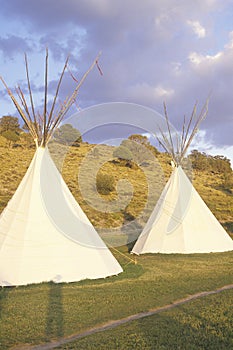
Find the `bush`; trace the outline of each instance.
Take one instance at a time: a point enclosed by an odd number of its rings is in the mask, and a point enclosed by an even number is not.
[[[116,148],[113,152],[113,157],[116,158],[120,159],[125,160],[131,161],[133,158],[132,152],[126,147],[121,145],[120,146]]]
[[[54,132],[54,137],[56,141],[61,143],[61,144],[79,147],[81,142],[82,142],[82,137],[80,132],[70,124],[64,124]]]
[[[118,159],[120,162],[120,164],[131,168],[133,167],[133,164],[131,160],[133,159],[133,155],[131,151],[126,147],[122,145],[118,146],[113,152],[113,157]]]
[[[192,164],[192,167],[197,170],[203,171],[207,171],[220,174],[224,174],[228,173],[231,174],[232,172],[230,160],[225,157],[220,155],[214,156],[208,155],[203,152],[202,153],[196,150],[192,150],[190,155],[187,157],[191,160]]]
[[[8,142],[8,147],[12,147],[13,144],[18,141],[20,137],[19,136],[16,132],[11,130],[9,130],[2,132],[1,136],[2,135]]]
[[[98,173],[97,176],[96,181],[96,185],[97,189],[100,194],[108,194],[114,190],[115,188],[115,181],[113,176],[108,174]]]

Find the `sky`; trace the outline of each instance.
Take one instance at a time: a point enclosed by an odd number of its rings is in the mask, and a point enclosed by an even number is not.
[[[81,88],[78,103],[80,109],[104,103],[115,102],[128,102],[142,105],[162,113],[165,101],[171,122],[178,128],[182,125],[184,115],[189,116],[196,101],[200,109],[210,95],[208,115],[201,126],[201,131],[194,142],[193,147],[209,154],[222,154],[233,161],[233,0],[197,0],[193,1],[181,0],[65,0],[0,0],[0,74],[12,89],[19,83],[25,89],[25,76],[24,53],[28,56],[32,86],[36,96],[38,105],[42,104],[40,93],[43,89],[45,47],[49,48],[49,71],[51,96],[67,55],[70,55],[70,69],[75,77],[81,77],[101,50],[99,63],[104,75],[100,75],[97,68],[93,70]],[[9,99],[3,86],[0,86],[0,115],[16,115],[15,109]],[[62,90],[65,98],[71,91],[74,85],[68,72]]]

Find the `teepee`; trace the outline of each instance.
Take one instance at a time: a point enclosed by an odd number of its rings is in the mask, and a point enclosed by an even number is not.
[[[67,59],[60,77],[50,111],[48,111],[47,100],[48,50],[46,52],[44,109],[42,115],[36,114],[31,89],[27,59],[25,55],[25,61],[30,102],[30,109],[22,91],[19,86],[17,91],[22,107],[8,87],[3,79],[1,79],[7,89],[8,93],[20,115],[27,126],[36,143],[36,152],[24,177],[14,195],[0,216],[0,286],[23,285],[47,281],[62,282],[70,282],[85,279],[96,279],[118,274],[123,270],[100,237],[77,202],[76,202],[51,158],[47,145],[57,127],[74,101],[83,82],[88,74],[97,63],[98,56],[78,84],[71,96],[59,107],[58,112],[55,111],[60,86],[68,63]]]
[[[151,253],[199,253],[220,252],[233,250],[233,241],[211,212],[194,187],[182,168],[181,164],[193,139],[197,132],[200,124],[207,114],[208,106],[207,102],[198,116],[195,105],[190,119],[186,126],[185,119],[181,135],[172,131],[169,121],[165,104],[164,106],[167,131],[160,130],[160,136],[156,135],[159,142],[168,153],[172,156],[173,172],[162,193],[148,221],[133,248],[131,252],[136,254]]]

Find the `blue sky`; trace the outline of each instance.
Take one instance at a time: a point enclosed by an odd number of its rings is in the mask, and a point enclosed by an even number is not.
[[[92,72],[83,86],[79,96],[79,105],[81,109],[105,102],[129,102],[143,105],[162,113],[164,100],[173,124],[179,128],[184,114],[189,115],[195,102],[198,101],[200,109],[211,91],[208,116],[202,125],[202,131],[194,144],[196,148],[211,154],[222,154],[233,160],[233,0],[199,0],[193,1],[155,0],[42,0],[38,1],[24,0],[0,0],[0,73],[12,89],[19,82],[25,84],[24,52],[27,52],[30,64],[31,77],[39,106],[42,102],[39,94],[43,81],[45,47],[49,47],[50,57],[50,88],[52,89],[67,55],[71,54],[70,67],[75,75],[80,77],[91,63],[99,51],[103,51],[100,62],[104,75],[100,76],[97,69]],[[14,108],[6,94],[3,86],[0,86],[0,115],[15,114]],[[64,97],[68,95],[73,86],[71,80],[67,76],[62,91]]]

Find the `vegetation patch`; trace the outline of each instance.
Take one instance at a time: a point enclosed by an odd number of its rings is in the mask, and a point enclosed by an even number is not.
[[[104,350],[113,349],[123,350],[128,349],[148,350],[159,349],[169,350],[172,349],[193,349],[191,350],[201,349],[206,350],[229,349],[233,347],[233,333],[230,320],[233,318],[233,310],[227,306],[229,302],[233,302],[233,296],[231,291],[226,291],[218,295],[212,295],[168,311],[138,320],[125,325],[119,326],[115,329],[109,330],[92,335],[71,343],[55,348],[65,350],[72,349],[91,350],[95,348]]]
[[[107,174],[106,174],[99,172],[97,175],[96,181],[96,185],[97,189],[100,194],[104,194],[105,195],[111,193],[115,188],[115,183],[114,176]]]
[[[124,246],[112,251],[125,270],[122,274],[104,279],[84,281],[66,284],[45,283],[14,288],[0,288],[0,348],[3,350],[18,346],[25,347],[25,344],[39,344],[78,333],[95,326],[155,308],[160,307],[201,291],[209,291],[232,283],[232,276],[233,252],[223,253],[185,255],[173,254],[165,256],[161,254],[150,254],[142,256],[136,258],[137,264],[129,263],[129,258],[135,258],[127,253],[127,248]],[[208,324],[213,325],[212,332],[217,331],[217,327],[224,321],[222,328],[225,337],[230,339],[232,330],[224,327],[230,324],[232,319],[231,311],[232,297],[232,292],[223,292],[228,296],[223,299],[222,294],[217,296],[220,303],[208,308],[208,303],[203,299],[200,303],[192,302],[194,306],[192,312],[185,311],[182,317],[185,317],[185,321],[181,319],[181,325],[178,321],[169,322],[165,328],[167,333],[173,334],[166,345],[167,350],[177,332],[177,341],[173,344],[179,344],[178,330],[182,333],[188,323],[193,330],[193,336],[202,337],[206,334],[207,344],[211,343],[207,332]],[[149,321],[143,319],[135,326],[126,325],[120,330],[119,349],[131,349],[133,345],[126,343],[127,334],[133,334],[130,338],[133,343],[134,334],[138,334],[137,338],[142,338],[139,342],[147,340],[137,330],[139,326]],[[159,315],[150,319],[149,329],[157,329],[156,340],[153,336],[149,341],[155,344],[165,341],[164,328],[168,318],[164,317],[164,324],[159,322],[163,316]],[[95,349],[99,347],[99,341],[92,337],[84,341],[89,343],[87,349]],[[106,338],[106,348],[111,349],[111,342]],[[205,324],[204,313],[209,314],[208,323]],[[221,341],[221,336],[218,332],[219,344],[229,344]],[[115,339],[117,328],[109,338]],[[222,315],[218,324],[216,312]],[[188,306],[181,306],[181,310],[188,310]],[[188,330],[184,337],[188,342]],[[197,329],[198,319],[201,325]],[[86,348],[81,343],[80,348]],[[73,350],[79,346],[73,345]],[[176,310],[170,312],[175,315]],[[202,310],[206,307],[206,313]],[[202,334],[204,326],[206,330]]]

